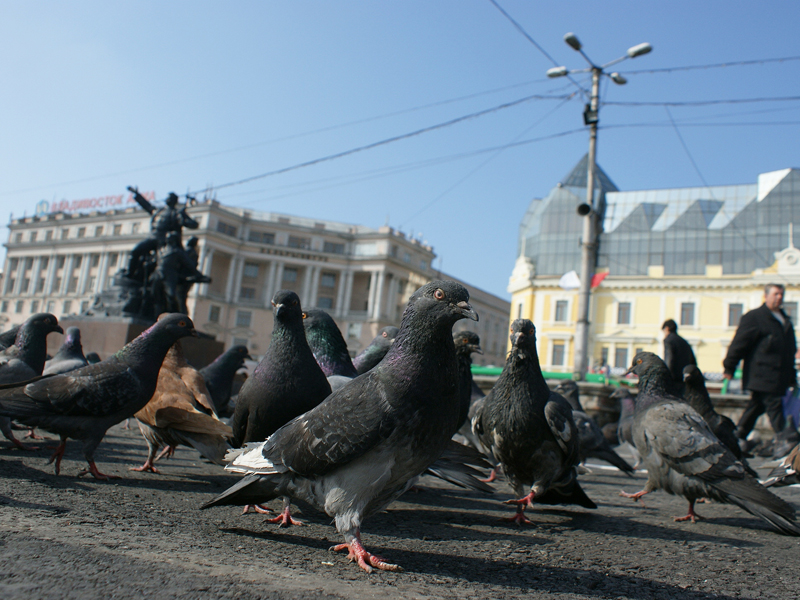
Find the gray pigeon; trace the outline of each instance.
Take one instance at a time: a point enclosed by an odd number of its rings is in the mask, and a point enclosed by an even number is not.
[[[634,397],[628,388],[621,386],[610,395],[610,398],[619,399],[621,408],[619,419],[617,426],[617,437],[620,444],[627,444],[632,452],[636,460],[633,468],[638,469],[641,463],[641,458],[635,446],[633,439],[633,424],[635,405]]]
[[[453,323],[462,318],[478,319],[468,302],[469,294],[463,286],[453,281],[433,281],[416,290],[405,309],[397,338],[384,359],[375,367],[332,394],[320,405],[295,419],[277,431],[265,442],[252,445],[227,468],[248,474],[240,482],[204,506],[259,503],[285,494],[301,499],[334,517],[337,529],[344,537],[345,543],[335,546],[334,550],[349,550],[349,557],[368,573],[374,568],[397,571],[401,568],[371,554],[362,546],[360,529],[364,519],[381,510],[410,487],[416,477],[422,473],[443,453],[456,429],[458,398],[458,375],[452,333]]]
[[[800,445],[796,445],[789,454],[785,456],[773,470],[768,475],[764,483],[765,487],[776,486],[777,487],[800,484]]]
[[[378,334],[365,349],[352,360],[358,374],[362,374],[370,370],[382,360],[388,351],[395,339],[399,329],[393,326],[386,326],[381,329]]]
[[[90,353],[86,355],[86,357],[88,364],[95,364],[101,361],[100,357],[99,356],[96,352],[90,352]]]
[[[701,415],[682,399],[669,392],[673,379],[663,360],[653,353],[641,352],[635,356],[629,371],[639,376],[639,392],[636,398],[633,431],[634,441],[648,472],[648,479],[643,490],[632,494],[621,492],[622,496],[636,500],[658,488],[672,494],[685,496],[689,503],[688,515],[677,517],[676,521],[690,520],[694,522],[698,517],[694,510],[694,502],[700,498],[710,498],[722,503],[733,504],[764,520],[782,534],[800,536],[800,528],[795,522],[795,511],[793,507],[761,485],[717,438]]]
[[[62,345],[54,357],[46,362],[42,375],[52,375],[65,373],[87,365],[89,361],[84,357],[81,342],[81,336],[79,328],[75,327],[69,327],[66,332]]]
[[[616,453],[606,439],[601,429],[594,420],[584,411],[579,398],[579,386],[572,380],[565,380],[558,385],[555,391],[561,394],[569,403],[572,408],[572,413],[575,424],[578,429],[579,443],[579,454],[580,462],[584,463],[589,457],[605,461],[616,467],[629,476],[636,470]]]
[[[238,370],[244,366],[245,359],[252,359],[245,345],[237,345],[229,348],[211,363],[199,371],[205,382],[217,415],[221,417],[230,415],[230,401],[234,378]]]
[[[52,332],[64,333],[53,314],[46,313],[39,313],[30,317],[17,329],[17,333],[14,343],[0,353],[0,384],[12,384],[31,380],[41,375],[46,359],[46,339],[48,334]],[[11,426],[11,419],[5,416],[0,416],[0,430],[7,439],[20,449],[27,449],[13,434]]]
[[[302,312],[303,325],[308,344],[312,351],[316,360],[326,377],[337,376],[352,378],[358,375],[348,351],[346,342],[341,332],[332,317],[322,309],[308,309]]]
[[[99,472],[93,460],[93,454],[108,428],[131,416],[146,405],[155,391],[160,366],[169,348],[180,338],[196,334],[191,320],[185,315],[175,313],[156,323],[108,359],[65,374],[39,378],[25,385],[0,387],[0,415],[16,419],[30,426],[36,426],[60,435],[61,442],[50,459],[55,462],[55,472],[58,474],[68,438],[81,440],[89,468],[79,474],[91,473],[95,478],[106,479],[110,477]]]
[[[0,334],[0,350],[4,350],[11,346],[15,343],[16,337],[21,325],[16,325],[9,330]]]
[[[511,326],[511,339],[512,347],[502,373],[473,420],[473,429],[484,446],[500,462],[517,498],[506,502],[517,506],[516,515],[505,520],[518,524],[531,523],[524,515],[524,509],[533,503],[560,504],[576,504],[589,508],[596,508],[595,504],[582,490],[577,480],[577,466],[579,462],[579,448],[578,433],[569,403],[560,395],[550,390],[542,374],[536,347],[535,327],[529,319],[516,319]]]

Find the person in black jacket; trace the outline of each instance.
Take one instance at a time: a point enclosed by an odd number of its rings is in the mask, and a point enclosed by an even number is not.
[[[765,303],[743,315],[723,363],[725,379],[731,379],[740,360],[744,360],[742,387],[751,391],[751,399],[737,425],[737,436],[744,440],[752,430],[758,417],[766,411],[772,427],[776,433],[783,430],[785,423],[781,399],[789,387],[796,386],[796,375],[794,359],[797,348],[793,323],[781,308],[785,288],[779,284],[768,284],[765,288]]]
[[[664,361],[668,368],[672,376],[673,380],[682,384],[683,380],[683,368],[689,365],[697,365],[696,359],[690,344],[683,338],[677,334],[677,323],[672,319],[667,319],[662,326],[662,331],[665,335],[664,340]]]

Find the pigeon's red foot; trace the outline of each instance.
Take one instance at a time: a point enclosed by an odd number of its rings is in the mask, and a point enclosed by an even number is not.
[[[148,458],[144,464],[140,467],[133,467],[129,468],[130,471],[145,472],[149,472],[157,474],[161,474],[154,465],[152,461]]]
[[[95,479],[102,480],[117,479],[121,479],[121,477],[114,475],[109,475],[101,473],[97,468],[93,461],[88,461],[89,468],[83,470],[79,472],[77,476],[80,477],[88,473],[92,475]]]
[[[65,451],[66,445],[66,440],[62,439],[61,443],[55,448],[53,453],[48,461],[48,464],[55,462],[54,468],[56,476],[60,474],[60,465]]]
[[[8,441],[11,441],[16,448],[26,451],[32,450],[35,449],[31,447],[24,444],[19,440],[13,437]]]
[[[270,514],[273,512],[270,508],[260,505],[256,504],[254,505],[245,505],[242,513],[243,515],[248,513],[250,508],[252,507],[255,513],[260,514]]]
[[[389,563],[381,557],[370,554],[362,545],[359,538],[355,537],[349,544],[345,543],[333,546],[329,549],[334,552],[348,549],[348,559],[351,561],[356,561],[359,566],[368,573],[372,572],[373,567],[380,570],[398,572],[403,571],[402,567],[396,564]]]
[[[163,449],[155,459],[154,463],[164,458],[170,458],[174,455],[175,447],[168,445]]]
[[[649,492],[646,490],[641,490],[638,492],[632,494],[628,493],[624,491],[620,491],[620,496],[622,497],[631,499],[635,501],[639,501],[642,507],[645,507],[644,501],[641,498]]]
[[[523,509],[518,509],[514,516],[508,517],[503,517],[501,520],[505,522],[509,522],[514,523],[518,526],[525,525],[533,525],[535,524],[526,517],[525,517]]]
[[[40,440],[44,440],[48,438],[46,438],[42,436],[37,435],[34,428],[30,428],[26,434],[23,438],[24,439]]]
[[[279,516],[272,518],[266,519],[265,522],[274,524],[279,523],[281,527],[288,527],[293,525],[298,526],[304,526],[305,524],[298,520],[293,519],[290,513],[290,507],[286,505]]]
[[[695,512],[694,507],[694,502],[690,502],[688,512],[686,516],[680,517],[674,517],[674,521],[677,522],[691,521],[692,523],[696,523],[697,520],[701,520],[703,518]]]
[[[522,507],[523,509],[528,506],[531,506],[535,497],[535,493],[532,489],[527,496],[521,498],[504,501],[504,504],[515,505]]]
[[[493,468],[490,473],[488,477],[485,479],[481,479],[479,480],[485,483],[489,483],[494,482],[497,478],[497,469]]]

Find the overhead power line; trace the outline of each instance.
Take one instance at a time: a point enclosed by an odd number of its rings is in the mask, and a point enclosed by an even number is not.
[[[796,61],[800,60],[800,56],[778,58],[760,59],[727,62],[702,65],[696,65],[650,69],[620,71],[623,75],[636,74],[650,74],[680,71],[699,70],[737,66],[756,65],[771,63],[782,62]]]
[[[657,106],[661,107],[692,106],[701,106],[725,104],[736,104],[766,102],[800,101],[800,96],[790,96],[788,97],[771,97],[743,99],[708,100],[698,101],[668,101],[664,102],[634,101],[609,101],[603,102],[604,105],[627,106]]]

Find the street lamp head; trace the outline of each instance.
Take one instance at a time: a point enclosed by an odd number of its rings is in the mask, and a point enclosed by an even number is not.
[[[546,75],[550,78],[555,78],[565,76],[569,73],[565,66],[558,66],[560,67],[555,67],[547,70]]]
[[[629,58],[635,58],[643,55],[648,53],[652,51],[652,46],[648,43],[643,43],[632,47],[628,49],[627,54]]]
[[[612,81],[619,85],[623,85],[627,83],[627,79],[623,76],[617,72],[612,72],[609,76]]]
[[[570,32],[565,34],[563,39],[567,44],[575,50],[579,51],[583,48],[575,33]]]

